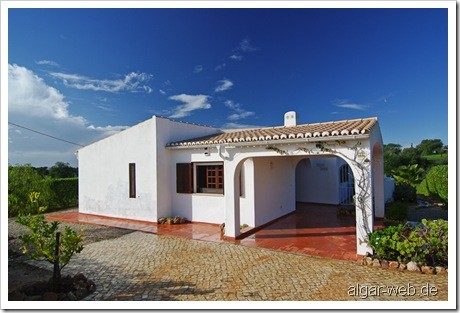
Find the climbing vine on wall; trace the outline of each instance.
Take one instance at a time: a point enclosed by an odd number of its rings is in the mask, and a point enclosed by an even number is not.
[[[269,146],[265,148],[268,150],[272,150],[278,153],[279,154],[283,155],[287,155],[287,152],[286,151],[273,146]]]

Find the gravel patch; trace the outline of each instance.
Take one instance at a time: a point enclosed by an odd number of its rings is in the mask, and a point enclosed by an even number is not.
[[[69,226],[74,230],[78,232],[83,230],[83,244],[85,245],[99,241],[117,238],[132,232],[132,230],[122,229],[99,225],[87,224],[81,224],[61,222],[60,223],[59,229],[64,229],[64,227]],[[17,223],[15,218],[8,218],[8,248],[13,257],[18,253],[20,253],[21,242],[19,238],[21,235],[25,235],[28,231],[26,227]]]

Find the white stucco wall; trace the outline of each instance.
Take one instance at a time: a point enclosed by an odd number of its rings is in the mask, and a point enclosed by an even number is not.
[[[254,159],[250,158],[244,161],[242,168],[242,189],[243,193],[240,199],[240,223],[253,227],[255,226],[255,210],[254,212],[255,204],[255,198],[254,190],[255,192],[254,171],[255,171],[254,164]]]
[[[300,202],[305,202],[331,204],[337,204],[340,202],[339,195],[339,167],[346,163],[342,159],[334,157],[326,158],[310,157],[310,158],[300,160],[296,168],[296,200]]]
[[[142,220],[151,221],[156,221],[156,204],[155,181],[156,168],[153,160],[154,156],[155,130],[153,120],[148,120],[140,124],[78,150],[79,172],[79,211],[85,213]],[[136,198],[129,198],[129,163],[136,163]]]
[[[254,158],[255,182],[255,226],[259,226],[295,210],[295,164],[292,159],[280,157],[261,157]]]

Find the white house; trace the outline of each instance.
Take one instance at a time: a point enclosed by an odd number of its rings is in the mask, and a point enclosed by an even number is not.
[[[374,217],[383,217],[384,207],[383,143],[377,118],[369,118],[321,123],[297,125],[295,112],[287,112],[284,126],[241,130],[223,131],[216,128],[185,123],[154,116],[150,119],[114,135],[78,150],[79,170],[79,212],[84,213],[156,222],[158,218],[180,215],[192,221],[221,224],[225,222],[225,236],[238,239],[241,224],[257,227],[296,210],[296,202],[326,203],[330,204],[351,203],[356,204],[357,254],[364,254],[370,250],[366,238],[373,226]]]

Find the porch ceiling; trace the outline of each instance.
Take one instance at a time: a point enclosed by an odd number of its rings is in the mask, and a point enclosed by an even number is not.
[[[299,125],[295,126],[285,126],[251,129],[219,133],[203,137],[195,138],[187,140],[169,143],[166,145],[169,147],[178,147],[204,145],[221,144],[227,143],[244,142],[271,141],[307,138],[320,138],[331,137],[331,141],[339,138],[344,139],[358,135],[368,134],[372,128],[377,122],[377,117],[369,118],[329,122]]]

